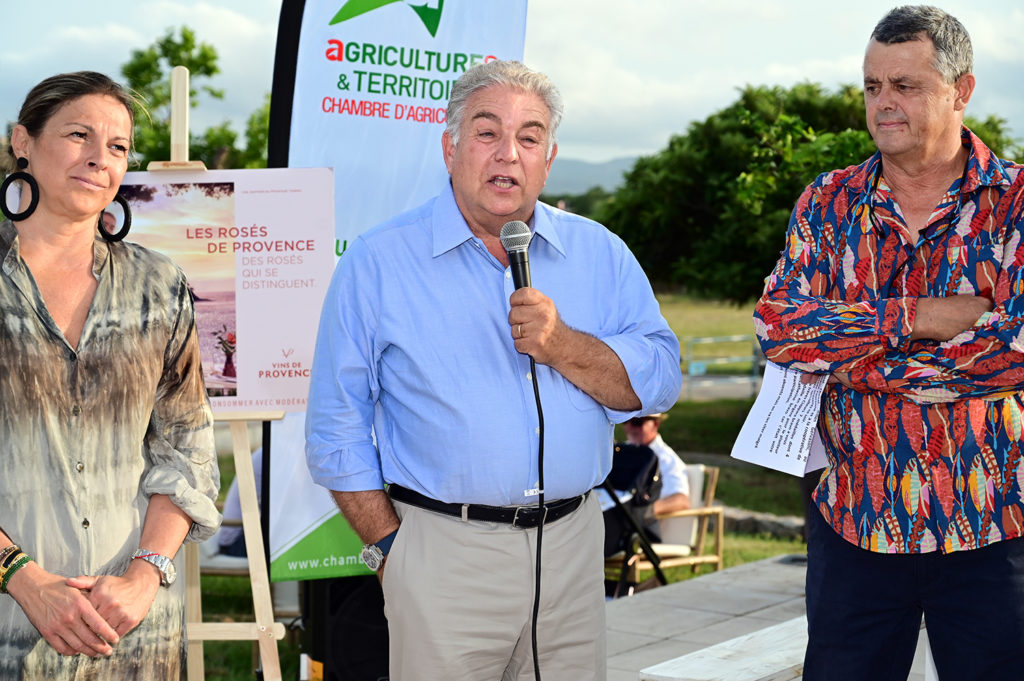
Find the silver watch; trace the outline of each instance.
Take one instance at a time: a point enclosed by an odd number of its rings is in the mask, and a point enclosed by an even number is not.
[[[146,561],[157,567],[160,573],[161,586],[168,587],[173,584],[176,578],[176,572],[174,564],[171,558],[143,549],[138,549],[132,554],[132,559],[141,559]]]
[[[364,545],[360,555],[362,561],[371,571],[378,572],[382,566],[385,558],[389,553],[398,531],[397,529],[386,536],[375,544],[368,544]]]
[[[384,561],[384,556],[382,552],[376,545],[370,544],[363,546],[360,556],[363,563],[371,570],[375,572],[379,571]]]

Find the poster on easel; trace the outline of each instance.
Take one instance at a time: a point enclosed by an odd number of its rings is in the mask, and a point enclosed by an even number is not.
[[[127,173],[119,191],[133,211],[130,240],[168,256],[184,271],[193,297],[204,377],[214,412],[285,410],[304,412],[318,317],[334,266],[334,226],[333,177],[330,168],[289,169],[135,172]]]
[[[440,193],[448,177],[442,156],[441,137],[446,125],[446,110],[452,84],[472,65],[494,59],[523,60],[527,6],[525,0],[296,0],[283,3],[271,103],[270,166],[327,166],[334,167],[336,215],[335,253],[342,258],[348,244],[365,230]],[[372,574],[358,559],[362,543],[340,515],[330,495],[312,482],[305,464],[304,441],[299,415],[290,415],[272,425],[270,556],[272,581],[297,580]]]

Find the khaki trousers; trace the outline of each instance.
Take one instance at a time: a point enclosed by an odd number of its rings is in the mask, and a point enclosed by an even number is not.
[[[467,521],[394,502],[402,522],[384,569],[383,587],[390,640],[390,677],[392,681],[513,681],[534,679],[531,633],[537,529],[524,530],[497,523]],[[537,636],[541,675],[545,681],[601,681],[606,678],[605,611],[603,580],[603,522],[597,499],[592,493],[577,511],[543,528],[541,594]]]

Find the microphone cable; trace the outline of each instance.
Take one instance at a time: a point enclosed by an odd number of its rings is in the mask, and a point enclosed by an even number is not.
[[[543,412],[534,357],[530,356],[530,368],[538,417],[539,440],[538,449],[538,508],[539,520],[537,530],[535,569],[535,586],[531,634],[534,669],[536,681],[541,681],[537,636],[537,625],[539,614],[541,587],[541,562],[542,539],[545,516],[544,497],[544,475],[543,471],[545,430]]]
[[[544,476],[543,471],[545,428],[535,358],[528,354],[538,418],[538,479],[537,483],[538,501],[538,518],[535,565],[535,585],[531,629],[531,639],[535,677],[535,681],[541,681],[537,636],[541,589],[542,559],[542,543],[545,512]],[[499,236],[502,246],[508,254],[510,268],[514,284],[516,289],[531,286],[528,250],[533,235],[527,223],[518,220],[514,220],[503,224]]]

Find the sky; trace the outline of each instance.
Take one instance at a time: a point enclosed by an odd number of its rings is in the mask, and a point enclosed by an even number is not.
[[[566,101],[566,114],[558,135],[561,157],[594,162],[655,153],[665,147],[671,135],[685,133],[689,124],[731,104],[745,85],[790,85],[811,80],[832,89],[844,84],[860,84],[864,48],[873,26],[894,4],[876,0],[837,4],[818,0],[529,0],[524,62],[552,77]],[[228,119],[240,133],[249,114],[259,107],[271,86],[277,25],[282,0],[105,0],[101,3],[84,3],[79,0],[1,0],[5,29],[0,46],[0,122],[13,120],[27,91],[41,79],[58,72],[86,69],[102,71],[116,78],[133,50],[148,47],[171,28],[187,25],[218,51],[221,73],[210,84],[227,92],[224,101],[202,99],[190,115],[193,131]],[[1024,68],[1024,4],[990,0],[948,0],[940,6],[961,20],[973,38],[977,87],[967,113],[980,118],[992,114],[1005,118],[1014,137],[1024,140],[1024,100],[1018,88]]]

